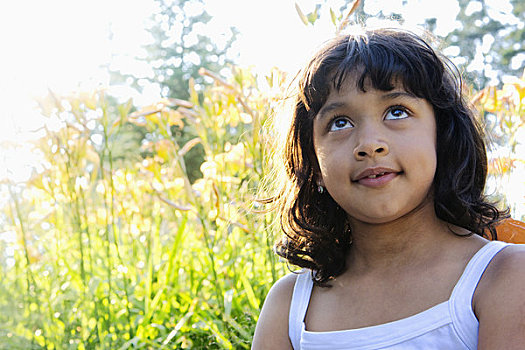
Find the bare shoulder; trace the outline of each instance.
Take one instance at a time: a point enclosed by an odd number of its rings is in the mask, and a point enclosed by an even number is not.
[[[474,301],[474,308],[479,321],[479,340],[478,349],[522,349],[525,342],[525,299],[524,295],[525,287],[525,245],[510,245],[497,254],[486,270],[477,288]]]
[[[288,318],[293,291],[297,275],[292,273],[278,280],[271,288],[266,298],[258,320],[252,345],[252,350],[277,349],[275,350],[293,349],[288,336]]]

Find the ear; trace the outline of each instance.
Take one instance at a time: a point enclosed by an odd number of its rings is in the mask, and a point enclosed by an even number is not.
[[[316,186],[320,186],[325,187],[323,177],[318,162],[317,157],[314,152],[313,154],[309,154],[311,159],[313,176]]]

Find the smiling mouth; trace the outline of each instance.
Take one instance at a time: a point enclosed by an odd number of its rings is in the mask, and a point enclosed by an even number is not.
[[[352,180],[352,182],[359,182],[360,180],[367,179],[373,179],[380,178],[386,175],[394,174],[395,175],[399,175],[403,174],[403,171],[395,172],[397,171],[386,171],[375,174],[372,174],[365,176],[360,177],[355,180]]]
[[[365,178],[374,179],[376,179],[374,178],[380,177],[386,174],[388,172],[384,172],[374,175],[370,175]]]
[[[402,171],[398,172],[394,171],[380,171],[382,172],[373,173],[368,175],[362,176],[352,182],[368,187],[382,187],[384,186],[395,178],[403,173]]]

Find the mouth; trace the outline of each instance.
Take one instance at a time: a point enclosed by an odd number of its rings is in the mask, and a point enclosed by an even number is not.
[[[365,178],[373,179],[383,176],[388,173],[386,172],[381,172],[381,173],[374,175],[370,175]]]
[[[354,182],[358,182],[362,180],[370,179],[372,180],[381,178],[386,176],[387,177],[396,176],[403,173],[402,171],[398,171],[394,169],[378,167],[379,168],[370,168],[366,169],[357,175],[352,181]]]
[[[385,171],[360,177],[359,179],[355,181],[358,185],[370,188],[382,188],[387,185],[401,174],[403,172]]]

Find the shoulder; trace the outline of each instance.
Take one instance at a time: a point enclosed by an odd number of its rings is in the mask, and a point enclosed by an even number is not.
[[[291,301],[295,282],[298,274],[290,273],[278,280],[271,288],[266,298],[258,320],[253,340],[252,349],[293,349],[288,336],[288,319]]]
[[[521,349],[525,341],[525,299],[524,295],[525,287],[525,245],[508,245],[495,256],[487,268],[477,288],[474,300],[474,309],[479,321],[479,349]]]

